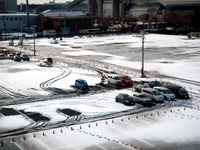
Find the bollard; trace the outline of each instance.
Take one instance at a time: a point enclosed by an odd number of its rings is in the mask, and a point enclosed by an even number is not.
[[[128,120],[130,120],[130,117],[128,117]]]
[[[1,147],[3,147],[3,141],[0,142]]]
[[[138,119],[138,116],[136,116],[136,119]]]
[[[33,134],[33,137],[36,138],[36,136],[37,135]]]
[[[26,138],[27,137],[23,136],[23,139],[26,140]]]
[[[114,123],[114,120],[112,120],[112,123]]]
[[[79,128],[82,129],[82,128],[81,124]]]
[[[64,130],[60,129],[60,132],[63,133],[63,131]]]
[[[45,133],[43,131],[43,136],[45,136]]]
[[[53,134],[55,134],[55,131],[53,129]]]
[[[108,124],[108,122],[106,120],[106,124]]]
[[[90,124],[89,123],[88,127],[91,128]]]
[[[96,126],[98,126],[98,123],[96,121]]]
[[[123,118],[121,118],[122,123],[123,122]]]
[[[15,140],[16,139],[12,138],[12,142],[15,142]]]

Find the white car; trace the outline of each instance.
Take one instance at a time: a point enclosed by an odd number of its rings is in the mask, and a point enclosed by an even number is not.
[[[157,91],[156,89],[148,88],[144,88],[140,91],[143,93],[148,97],[151,99],[152,99],[153,102],[162,103],[164,102],[164,96]]]
[[[153,88],[155,89],[163,95],[165,100],[170,101],[174,101],[176,98],[175,94],[170,90],[168,88],[160,86],[157,86]]]
[[[152,104],[152,100],[145,95],[144,93],[134,92],[133,94],[133,98],[135,102],[140,104],[143,105],[151,105]]]
[[[53,66],[52,63],[46,60],[40,60],[39,65],[43,67],[52,67]]]
[[[106,69],[102,71],[102,75],[104,78],[108,78],[108,76],[113,75],[117,75],[117,72],[113,70]]]
[[[108,77],[108,83],[112,84],[116,86],[121,86],[122,84],[122,80],[121,82],[120,76],[119,76],[115,74],[110,74]]]

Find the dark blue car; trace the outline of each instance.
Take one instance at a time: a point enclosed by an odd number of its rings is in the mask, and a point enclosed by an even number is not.
[[[76,80],[75,81],[75,87],[82,90],[87,90],[88,89],[88,85],[86,81],[82,79],[78,79]]]

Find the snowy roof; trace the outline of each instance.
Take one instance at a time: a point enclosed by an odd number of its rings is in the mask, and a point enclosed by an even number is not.
[[[45,11],[40,14],[42,14],[47,17],[53,17],[68,16],[85,16],[86,14],[80,11],[55,11],[47,10],[49,11]]]
[[[200,0],[156,0],[166,7],[167,6],[191,6],[200,5]]]

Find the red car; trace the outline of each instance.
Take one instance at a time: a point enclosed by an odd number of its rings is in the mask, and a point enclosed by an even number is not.
[[[122,82],[122,84],[123,84],[128,87],[132,87],[133,82],[131,78],[127,75],[121,75],[120,78]]]

